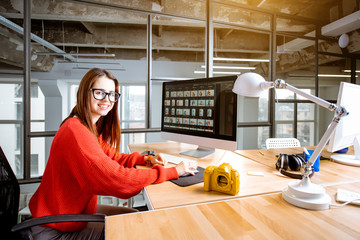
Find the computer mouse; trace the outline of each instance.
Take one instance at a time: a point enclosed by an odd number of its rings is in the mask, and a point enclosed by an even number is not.
[[[149,151],[145,151],[140,154],[142,155],[151,155],[155,156],[155,152],[153,151],[147,150]]]
[[[190,176],[194,176],[189,173],[186,174],[185,174],[180,177]],[[195,175],[200,171],[196,170],[192,172],[196,173],[195,174]]]

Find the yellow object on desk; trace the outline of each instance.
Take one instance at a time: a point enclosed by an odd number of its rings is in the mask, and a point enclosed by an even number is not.
[[[240,181],[239,174],[237,170],[233,169],[229,163],[224,163],[217,167],[213,166],[209,166],[205,169],[204,176],[204,191],[208,191],[212,190],[232,195],[237,195],[239,191]]]

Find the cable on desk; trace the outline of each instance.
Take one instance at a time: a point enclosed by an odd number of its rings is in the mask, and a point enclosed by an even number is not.
[[[335,207],[342,207],[346,205],[355,201],[360,200],[360,198],[355,198],[357,199],[353,199],[349,201],[345,202],[341,204],[330,204],[330,206]]]

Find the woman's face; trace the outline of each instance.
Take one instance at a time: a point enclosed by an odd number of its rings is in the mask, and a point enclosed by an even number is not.
[[[109,101],[109,95],[105,95],[107,96],[102,100],[98,100],[94,98],[94,94],[92,90],[91,95],[91,103],[90,101],[91,109],[91,115],[93,124],[95,124],[100,117],[103,116],[107,115],[109,111],[113,108],[114,102]],[[115,85],[114,81],[105,76],[102,76],[97,79],[92,87],[92,89],[97,89],[105,91],[107,93],[111,92],[115,92]]]

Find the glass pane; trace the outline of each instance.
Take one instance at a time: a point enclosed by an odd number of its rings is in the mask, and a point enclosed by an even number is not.
[[[275,120],[293,120],[294,118],[294,104],[292,103],[276,103],[275,106]]]
[[[152,68],[153,79],[161,79],[165,78],[170,80],[174,80],[194,78],[200,78],[205,76],[204,69],[200,67],[205,63],[205,23],[176,19],[168,17],[156,17],[153,23],[153,28],[152,45],[153,51],[152,56],[154,61]]]
[[[45,97],[43,94],[43,93],[38,85],[36,85],[37,93],[36,95],[32,95],[31,98],[31,120],[35,120],[39,121],[40,120],[45,121]],[[31,131],[36,131],[32,129]]]
[[[121,147],[120,151],[123,153],[130,153],[128,147],[129,144],[138,144],[145,143],[145,133],[130,133],[128,134],[121,134]]]
[[[0,103],[0,120],[22,120],[23,111],[22,98],[22,91],[18,89],[22,89],[22,84],[15,83],[13,84],[0,83],[1,92]]]
[[[217,3],[213,3],[213,20],[223,22],[235,24],[246,27],[249,27],[261,29],[270,30],[271,15],[250,10],[246,9],[242,9],[235,4],[235,5],[228,6],[224,4]]]
[[[238,110],[237,121],[240,122],[251,122],[268,121],[268,109],[269,111],[268,104],[268,92],[264,91],[262,95],[258,98],[257,98],[238,96]]]
[[[225,75],[237,75],[249,72],[255,72],[260,74],[265,78],[267,78],[269,74],[269,43],[270,39],[269,34],[228,27],[224,25],[218,25],[214,24],[214,54],[213,72],[214,76]],[[240,96],[238,98],[238,122],[249,122],[268,121],[269,101],[269,94],[266,90],[259,98],[252,98]]]
[[[317,136],[318,134],[318,138],[315,138],[315,141],[319,141],[320,139],[328,128],[329,125],[332,121],[334,117],[334,112],[322,107],[318,105],[316,106],[315,107],[315,111],[319,113],[317,114],[315,114],[315,119],[317,115],[319,116],[318,121],[315,121],[315,128],[317,132],[318,130]]]
[[[301,146],[312,146],[316,145],[315,140],[315,135],[314,122],[299,122],[297,126],[297,139],[301,142]]]
[[[161,122],[162,108],[161,110],[162,104],[162,83],[160,82],[152,81],[152,85],[151,110],[151,115],[150,113],[151,119],[151,128],[161,128]]]
[[[1,26],[1,51],[0,49],[1,63],[0,90],[0,145],[14,173],[18,179],[24,179],[23,151],[23,135],[23,84],[24,80],[23,78],[24,54],[23,35],[18,33],[11,29],[5,26]],[[23,11],[22,3],[18,4],[14,4],[2,1],[1,6],[3,14],[0,15],[5,16],[7,14],[15,13],[15,18],[6,17],[6,20],[11,22],[11,25],[22,27],[24,22],[22,17]],[[31,95],[35,95],[36,91],[31,84]],[[38,62],[34,60],[32,62],[34,67]]]
[[[150,133],[146,133],[146,143],[151,143],[164,142],[167,140],[162,139],[161,134],[160,132],[152,132]]]
[[[243,150],[250,149],[259,149],[266,148],[265,143],[266,139],[269,138],[269,127],[247,127],[243,128],[238,128],[237,133],[237,149]]]
[[[224,25],[218,25],[214,24],[214,31],[213,74],[214,76],[237,75],[252,71],[260,74],[264,77],[267,78],[269,74],[268,72],[269,68],[269,47],[270,35],[267,33],[263,33],[234,28]],[[205,66],[201,66],[204,72],[205,70]]]
[[[276,73],[276,78],[279,78],[285,80],[285,82],[298,88],[315,88],[315,68],[316,64],[315,57],[315,41],[304,38],[298,37],[290,37],[286,35],[277,35],[276,43],[277,43]],[[292,94],[288,93],[289,97]],[[287,96],[286,99],[290,99]],[[293,95],[291,98],[294,99]]]
[[[48,8],[32,8],[32,14],[45,15],[51,14],[57,18],[46,18],[45,16],[43,20],[32,19],[32,32],[38,36],[42,36],[47,41],[57,46],[68,53],[91,53],[87,56],[58,56],[55,57],[63,61],[79,62],[79,65],[74,68],[78,71],[87,67],[80,63],[87,59],[99,59],[104,60],[104,58],[114,59],[110,56],[91,56],[94,54],[115,54],[117,59],[129,59],[146,57],[146,28],[147,14],[131,11],[126,11],[113,8],[89,5],[74,2],[70,4],[64,3],[54,3]],[[120,1],[115,1],[111,4],[133,7],[140,9],[151,9],[154,7],[161,11],[163,7],[158,4],[147,1],[130,1],[118,3]],[[44,47],[40,45],[35,49],[39,52],[44,52]],[[73,9],[87,9],[79,14]],[[74,74],[73,70],[70,74]]]
[[[120,108],[121,116],[121,128],[144,128],[145,126],[145,86],[141,85],[135,85],[131,86],[122,86],[121,91],[122,95],[120,100],[121,102],[121,110]]]
[[[31,122],[31,131],[34,132],[40,132],[45,131],[45,125],[44,121],[34,121],[36,122]]]
[[[351,69],[350,64],[351,66],[350,59],[335,57],[323,54],[319,54],[319,58],[321,61],[319,67],[319,72],[318,76],[319,80],[319,96],[324,99],[329,100],[336,100],[337,98],[339,87],[342,81],[346,82],[350,82],[351,78],[351,73],[347,71]]]
[[[311,103],[298,103],[298,110],[297,115],[298,121],[305,120],[314,120],[315,118],[315,105]]]
[[[23,133],[22,124],[0,124],[0,132],[2,137],[0,139],[0,145],[5,154],[9,163],[13,170],[15,175],[19,179],[23,178],[24,169],[23,162],[22,150],[23,138],[22,140]]]
[[[269,103],[269,94],[265,91],[259,98],[259,112],[258,121],[268,121]]]
[[[51,145],[53,138],[54,137],[37,137],[35,138],[31,138],[31,150],[30,169],[31,177],[38,177],[42,176],[48,159]]]
[[[166,141],[162,139],[161,136],[160,132],[149,132],[147,133],[136,133],[126,134],[122,134],[121,139],[121,152],[128,153],[128,144],[134,144],[151,143],[164,142]],[[153,149],[148,149],[151,150]]]
[[[203,19],[205,20],[206,16],[206,1],[200,0],[185,1],[181,0],[173,0],[169,1],[158,1],[154,2],[150,1],[129,1],[128,3],[132,2],[131,6],[136,4],[138,9],[144,9],[146,6],[146,9],[158,11],[173,14],[179,15],[187,17],[191,17]],[[179,19],[174,19],[173,22],[182,21]],[[143,3],[149,3],[144,5]]]
[[[294,99],[294,93],[286,89],[275,89],[275,95],[277,99]]]
[[[30,88],[30,92],[31,98],[37,98],[38,96],[38,84],[36,83],[31,83]],[[16,84],[15,89],[15,97],[18,98],[22,98],[23,96],[24,91],[23,86],[23,84]]]
[[[276,124],[276,137],[279,138],[289,138],[293,137],[293,124]]]

